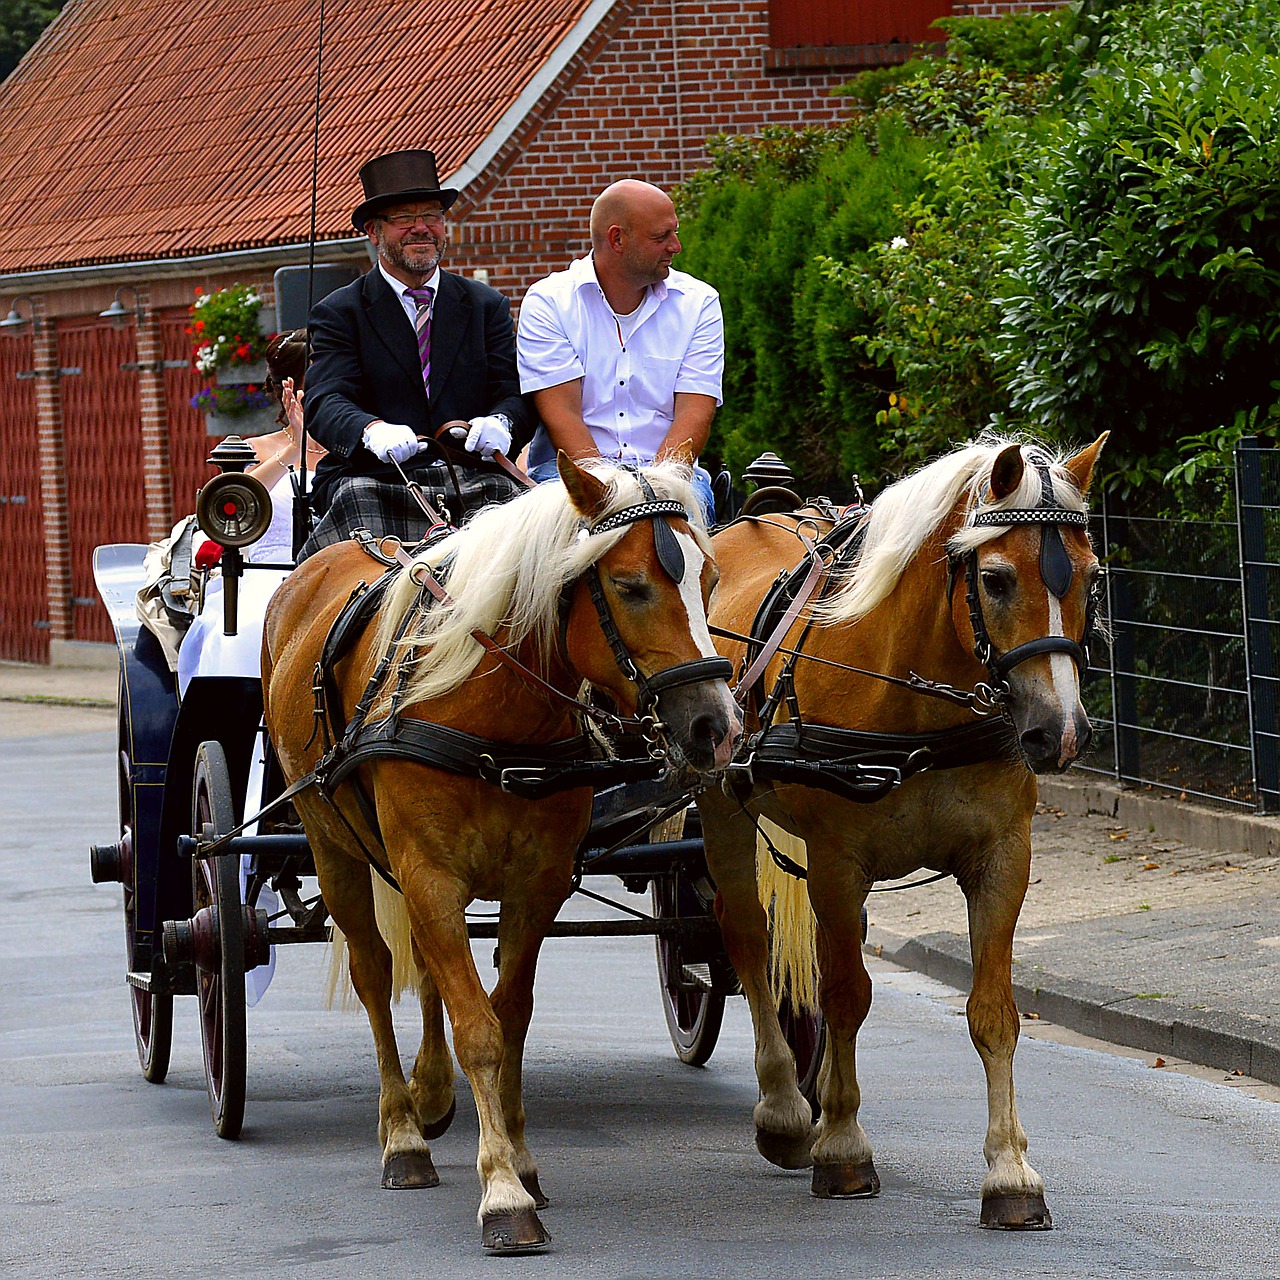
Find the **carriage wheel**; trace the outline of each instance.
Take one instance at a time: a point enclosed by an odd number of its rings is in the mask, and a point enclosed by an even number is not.
[[[680,1061],[693,1066],[703,1066],[712,1055],[720,1032],[725,1004],[725,995],[709,989],[709,965],[689,965],[678,941],[658,935],[656,949],[663,1008],[672,1042]],[[706,915],[707,909],[684,874],[657,876],[652,882],[653,915],[659,919]],[[703,970],[708,974],[707,983],[702,982]]]
[[[143,1076],[150,1083],[162,1083],[166,1077],[171,1056],[173,1016],[173,996],[171,992],[146,991],[129,983],[128,987],[135,1035],[135,1044]],[[122,674],[117,696],[118,717],[117,742],[122,745],[117,758],[118,803],[122,836],[118,845],[118,876],[122,880],[126,934],[126,946],[130,970],[134,968],[132,953],[135,935],[134,899],[132,861],[133,824],[131,767],[129,756],[123,745],[128,739],[123,708],[128,704],[124,694]],[[160,963],[153,959],[153,974]]]
[[[208,955],[196,957],[196,983],[207,1087],[215,1130],[221,1138],[234,1139],[240,1135],[244,1111],[247,1066],[244,940],[238,866],[234,855],[226,854],[192,861],[193,916],[211,907],[213,944]],[[235,827],[235,810],[225,753],[218,742],[204,742],[197,753],[193,797],[193,833],[214,838]]]
[[[822,1013],[818,1010],[809,1011],[794,1005],[789,995],[785,994],[778,1001],[778,1015],[784,1039],[795,1055],[798,1089],[809,1102],[815,1121],[821,1113],[818,1098],[818,1078],[826,1043],[826,1027]]]

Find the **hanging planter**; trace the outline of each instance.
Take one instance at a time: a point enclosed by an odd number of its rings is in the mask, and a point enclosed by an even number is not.
[[[198,291],[187,332],[193,339],[193,361],[196,369],[214,382],[190,400],[193,407],[205,414],[207,435],[216,436],[235,434],[244,437],[275,432],[278,406],[264,388],[269,372],[264,358],[269,338],[264,332],[264,317],[270,323],[259,291],[239,284],[207,294]]]

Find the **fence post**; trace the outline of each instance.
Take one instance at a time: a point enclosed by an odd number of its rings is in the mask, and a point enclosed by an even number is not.
[[[1125,568],[1115,562],[1125,540],[1119,529],[1128,530],[1128,518],[1112,521],[1112,495],[1104,492],[1102,505],[1105,555],[1108,561],[1106,576],[1107,611],[1111,634],[1109,652],[1114,763],[1114,773],[1118,783],[1136,782],[1141,778],[1139,737],[1133,726],[1137,719],[1136,692],[1134,686],[1134,638],[1131,623],[1134,609],[1132,584]]]
[[[1246,670],[1256,810],[1261,813],[1280,813],[1280,725],[1277,720],[1277,689],[1274,638],[1268,598],[1267,569],[1276,563],[1267,553],[1265,508],[1275,510],[1278,504],[1264,501],[1263,453],[1258,436],[1241,438],[1235,450],[1235,480]]]

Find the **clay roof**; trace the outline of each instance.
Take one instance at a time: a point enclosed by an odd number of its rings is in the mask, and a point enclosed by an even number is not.
[[[315,0],[203,0],[71,0],[0,90],[0,274],[108,262],[182,256],[306,241],[309,235],[318,5]],[[317,231],[320,239],[352,237],[349,215],[360,195],[355,172],[369,156],[404,147],[431,147],[446,182],[483,145],[551,58],[610,5],[590,0],[328,0],[325,21]]]

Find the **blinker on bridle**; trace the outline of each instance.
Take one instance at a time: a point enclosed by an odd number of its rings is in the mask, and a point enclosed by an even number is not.
[[[1041,526],[1040,573],[1046,588],[1059,600],[1069,591],[1075,573],[1060,532],[1063,526],[1087,529],[1089,520],[1087,511],[1065,509],[1056,497],[1048,460],[1040,453],[1031,453],[1026,461],[1037,469],[1040,480],[1040,497],[1035,507],[993,509],[975,514],[969,522],[972,527],[1012,528],[1021,525]],[[1071,657],[1082,675],[1088,668],[1088,646],[1095,628],[1096,601],[1092,593],[1087,604],[1084,633],[1079,643],[1065,636],[1046,636],[1020,644],[1002,655],[996,653],[987,631],[978,590],[977,553],[972,549],[962,559],[965,575],[967,601],[975,638],[974,654],[1000,683],[1017,664],[1044,653],[1064,653]],[[952,586],[959,565],[953,559]]]
[[[680,663],[647,677],[641,672],[628,651],[605,597],[597,564],[593,564],[585,575],[603,632],[622,674],[639,688],[638,708],[652,712],[661,693],[673,688],[717,678],[727,680],[733,675],[733,664],[724,657],[704,657]],[[656,557],[665,573],[678,585],[683,579],[686,567],[684,555],[667,517],[689,518],[683,502],[658,499],[647,479],[637,471],[636,477],[647,500],[611,514],[584,528],[588,536],[611,531],[642,520],[651,520]]]

